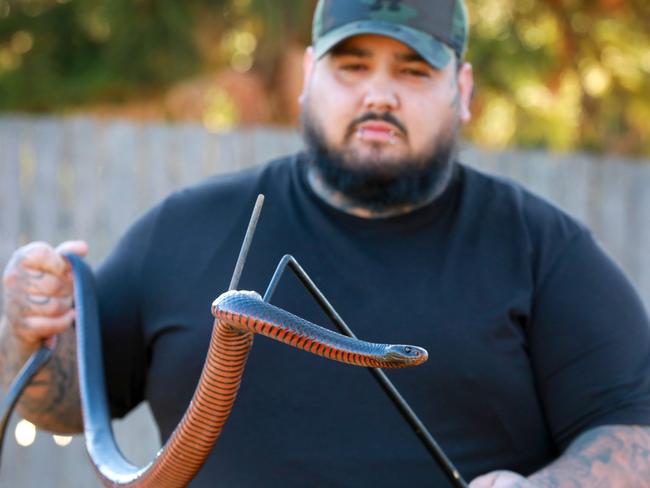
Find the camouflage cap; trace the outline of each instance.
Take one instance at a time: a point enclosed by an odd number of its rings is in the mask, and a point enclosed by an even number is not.
[[[448,64],[454,52],[462,59],[466,50],[468,34],[468,25],[467,10],[463,0],[319,0],[314,16],[313,27],[313,45],[317,59],[323,56],[334,46],[345,39],[358,34],[376,34],[391,37],[411,47],[435,68],[441,69]]]

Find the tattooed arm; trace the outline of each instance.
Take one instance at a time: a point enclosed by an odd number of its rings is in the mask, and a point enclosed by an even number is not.
[[[650,487],[650,427],[630,426],[604,426],[587,431],[577,438],[557,461],[529,478],[532,485],[544,487],[605,486],[612,488]]]
[[[61,256],[61,252],[73,252],[84,255],[87,250],[86,244],[81,242],[67,242],[55,249],[44,243],[33,243],[16,251],[6,268],[3,276],[4,294],[4,314],[0,320],[0,380],[5,391],[28,358],[43,342],[53,343],[53,337],[57,336],[55,353],[48,363],[25,390],[17,408],[21,415],[42,428],[61,433],[73,433],[82,431],[76,363],[76,347],[72,325],[74,318],[72,291],[72,279],[68,263]]]
[[[471,488],[486,488],[490,487],[509,488],[570,488],[597,487],[620,488],[650,488],[650,427],[613,425],[594,428],[577,437],[563,455],[550,465],[526,479],[514,473],[506,471],[497,471],[476,479],[470,484]]]

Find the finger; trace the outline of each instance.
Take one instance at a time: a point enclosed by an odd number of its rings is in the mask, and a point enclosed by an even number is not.
[[[493,488],[494,484],[497,474],[493,473],[490,473],[479,477],[475,479],[470,483],[469,488]]]
[[[520,480],[506,475],[501,475],[496,478],[494,485],[494,488],[524,488]]]
[[[5,290],[23,290],[30,286],[32,281],[43,279],[48,273],[24,267],[20,259],[16,258],[9,263],[3,274],[3,283]]]
[[[525,478],[513,472],[507,471],[495,471],[477,478],[470,483],[469,488],[520,488],[524,486],[528,486]]]
[[[63,277],[59,277],[48,273],[44,273],[40,276],[29,276],[23,277],[22,290],[27,294],[47,296],[60,297],[71,295],[73,290],[73,282],[72,277],[67,274]]]
[[[70,329],[74,323],[75,315],[74,309],[67,313],[57,317],[29,317],[24,320],[23,327],[17,333],[24,342],[34,344],[49,340],[49,339]]]
[[[33,277],[40,277],[44,273],[49,273],[58,276],[64,276],[69,266],[66,260],[52,248],[49,244],[42,242],[34,242],[22,248],[18,252],[18,265],[27,271]]]
[[[497,484],[502,480],[503,471],[494,471],[477,478],[472,481],[469,486],[471,488],[495,488],[501,485]]]
[[[73,305],[73,299],[71,295],[60,297],[55,297],[39,295],[26,294],[23,301],[22,315],[25,317],[29,317],[40,316],[53,318],[64,314],[71,310]]]

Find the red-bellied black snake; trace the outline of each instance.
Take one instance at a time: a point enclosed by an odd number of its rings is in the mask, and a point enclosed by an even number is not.
[[[199,382],[191,402],[182,419],[164,446],[147,466],[139,468],[126,461],[118,449],[112,434],[103,370],[99,323],[92,272],[80,257],[69,255],[75,279],[75,301],[77,312],[77,352],[81,398],[87,449],[104,486],[140,488],[169,488],[186,486],[196,474],[208,456],[231,412],[243,374],[255,332],[326,358],[354,365],[383,368],[397,368],[420,364],[427,360],[427,351],[416,346],[375,344],[353,339],[315,325],[288,312],[265,302],[256,292],[228,291],[214,301],[212,309],[215,320],[208,353]],[[21,394],[11,391],[8,396]]]

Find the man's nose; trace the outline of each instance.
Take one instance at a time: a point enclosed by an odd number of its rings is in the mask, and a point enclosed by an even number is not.
[[[364,101],[365,110],[378,112],[393,111],[399,107],[399,97],[395,89],[390,82],[379,77],[372,77],[374,78],[368,81]]]

